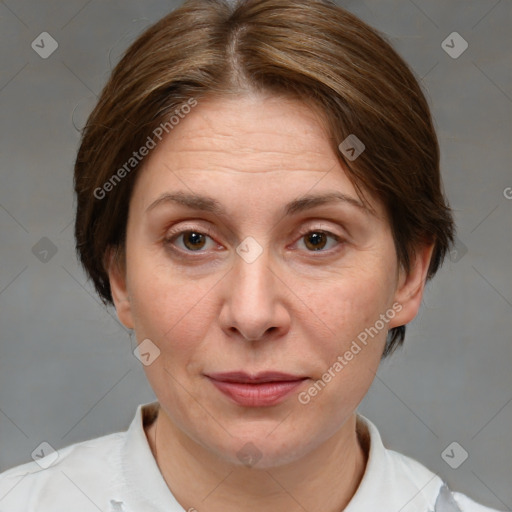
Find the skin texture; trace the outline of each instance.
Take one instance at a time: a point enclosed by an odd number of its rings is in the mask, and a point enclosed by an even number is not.
[[[306,194],[337,191],[358,201],[357,194],[330,146],[318,114],[296,100],[250,94],[232,98],[203,99],[146,158],[131,198],[124,259],[110,256],[109,275],[118,316],[125,326],[134,329],[138,342],[148,338],[160,349],[160,356],[144,370],[161,406],[157,421],[147,429],[148,440],[168,486],[185,509],[223,511],[342,510],[350,500],[363,477],[367,456],[357,436],[355,411],[370,386],[378,368],[388,328],[409,323],[419,309],[432,246],[419,247],[409,275],[399,269],[390,228],[382,204],[370,196],[375,213],[342,201],[287,216],[282,212],[285,204]],[[265,407],[243,407],[228,400],[204,374],[239,370],[251,373],[272,370],[308,377],[282,404]],[[297,394],[309,388],[348,350],[353,340],[398,302],[402,310],[306,405],[299,402]],[[180,191],[213,197],[227,210],[224,216],[164,201],[147,210],[161,194]],[[236,248],[250,235],[264,251],[250,264],[237,254]],[[262,456],[253,467],[245,467],[237,454],[250,441]],[[316,251],[310,235],[320,230],[340,237],[321,237]],[[204,233],[202,239],[179,234],[172,230]]]

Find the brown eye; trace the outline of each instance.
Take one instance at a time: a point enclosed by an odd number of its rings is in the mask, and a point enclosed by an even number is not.
[[[176,231],[169,233],[165,239],[165,244],[168,248],[177,249],[183,253],[189,253],[193,252],[200,253],[206,253],[210,249],[214,248],[215,244],[214,240],[210,236],[203,232],[195,229],[183,229],[185,230]]]
[[[338,236],[328,231],[318,230],[311,230],[307,232],[304,232],[299,240],[299,244],[304,246],[308,253],[314,251],[321,252],[329,252],[330,249],[334,248],[342,242],[342,239]]]
[[[312,232],[304,236],[305,244],[308,249],[313,250],[320,250],[324,248],[327,242],[328,237],[325,233],[321,232]]]
[[[186,231],[179,235],[183,237],[183,244],[187,249],[192,251],[203,248],[206,242],[206,236],[201,233],[193,231]]]

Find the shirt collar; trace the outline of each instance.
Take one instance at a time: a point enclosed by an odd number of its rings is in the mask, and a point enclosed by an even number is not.
[[[356,427],[361,443],[369,445],[368,458],[364,474],[359,486],[344,512],[358,512],[362,510],[372,510],[402,512],[425,512],[434,510],[436,497],[443,482],[437,475],[415,460],[392,450],[386,449],[376,426],[368,418],[358,413]]]
[[[440,478],[416,461],[384,447],[380,434],[375,425],[361,414],[357,414],[356,426],[359,439],[368,454],[368,460],[360,486],[343,512],[359,512],[363,510],[374,510],[399,512],[424,512],[428,510],[434,510],[435,500],[442,482]],[[156,512],[180,512],[184,510],[171,493],[162,475],[153,455],[143,427],[155,419],[159,405],[157,401],[138,406],[135,416],[127,432],[121,455],[122,470],[126,486],[125,495],[128,510],[149,510],[148,505]]]
[[[121,454],[122,470],[126,486],[125,504],[129,510],[149,510],[156,512],[182,512],[183,509],[176,500],[167,485],[153,455],[144,429],[144,425],[151,423],[157,414],[159,402],[153,402],[139,405],[134,418],[128,430]]]

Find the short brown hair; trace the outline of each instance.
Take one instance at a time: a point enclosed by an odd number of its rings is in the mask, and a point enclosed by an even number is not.
[[[431,278],[442,262],[454,235],[453,219],[442,190],[439,166],[439,148],[427,101],[413,73],[381,34],[329,0],[187,0],[184,4],[147,29],[128,49],[113,71],[84,129],[75,165],[75,190],[78,197],[75,233],[78,256],[104,303],[113,303],[104,257],[110,247],[123,249],[130,197],[140,164],[134,161],[131,169],[126,167],[135,149],[143,146],[163,123],[169,124],[169,117],[180,112],[186,103],[206,96],[238,94],[248,91],[260,91],[297,98],[321,113],[335,153],[347,170],[348,176],[362,197],[367,189],[383,202],[389,217],[399,264],[408,271],[414,249],[425,240],[435,243],[427,278]],[[365,145],[365,151],[353,161],[337,148],[349,135],[356,135]],[[383,358],[404,342],[405,325],[389,331]]]

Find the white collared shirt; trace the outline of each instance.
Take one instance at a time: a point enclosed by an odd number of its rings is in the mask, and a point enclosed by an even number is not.
[[[144,430],[144,425],[153,420],[158,408],[158,401],[138,406],[135,416],[127,431],[112,434],[68,446],[35,461],[12,468],[0,474],[0,512],[185,512],[184,508],[177,502],[167,485],[155,461]],[[375,424],[358,413],[358,428],[369,438],[369,457],[363,478],[356,492],[343,512],[435,512],[496,512],[473,501],[461,493],[450,493],[438,476],[413,459],[385,448]],[[201,502],[194,508],[201,512]],[[438,500],[440,493],[445,501]]]

